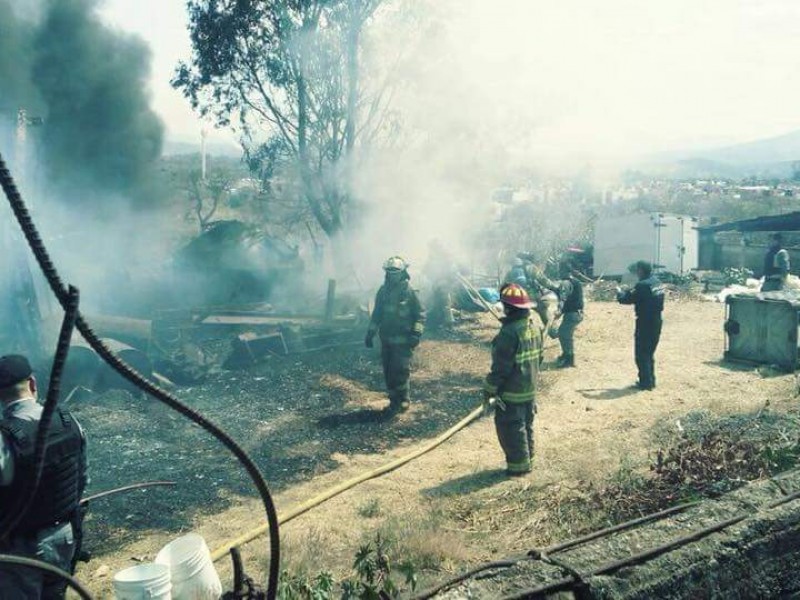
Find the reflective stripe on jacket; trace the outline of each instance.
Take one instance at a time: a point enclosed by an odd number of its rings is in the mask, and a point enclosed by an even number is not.
[[[499,333],[492,342],[492,366],[484,387],[485,391],[495,396],[499,396],[504,402],[513,403],[534,402],[536,394],[536,383],[542,351],[541,333],[531,325],[527,311],[514,318],[506,318]]]

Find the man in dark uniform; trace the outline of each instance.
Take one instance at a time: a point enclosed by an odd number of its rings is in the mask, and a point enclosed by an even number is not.
[[[557,360],[556,367],[561,368],[575,367],[575,350],[574,339],[575,331],[584,318],[584,311],[585,305],[583,284],[572,275],[571,263],[565,261],[560,264],[560,281],[551,281],[540,270],[537,274],[537,278],[544,287],[556,293],[559,300],[559,308],[556,319],[561,318],[561,322],[558,328],[557,333],[562,353]]]
[[[396,256],[387,260],[384,266],[385,281],[377,293],[374,308],[365,341],[366,348],[372,348],[374,336],[378,333],[381,340],[381,352],[384,375],[392,412],[404,411],[408,408],[410,399],[409,389],[410,367],[413,351],[419,344],[424,330],[425,312],[415,290],[411,288],[409,283],[408,264],[401,258]]]
[[[771,236],[770,246],[765,256],[764,267],[764,282],[761,288],[762,292],[783,290],[787,281],[790,269],[790,261],[788,252],[783,247],[782,234],[776,233]]]
[[[79,539],[80,522],[79,505],[86,483],[85,437],[77,421],[64,409],[56,409],[52,419],[41,479],[28,511],[7,537],[0,539],[0,553],[33,558],[49,563],[67,572],[72,572]],[[28,361],[23,355],[0,356],[0,405],[3,409],[0,424],[0,516],[5,517],[16,505],[16,501],[35,477],[35,443],[43,407],[37,403],[37,385]],[[0,564],[0,598],[7,600],[59,599],[64,597],[66,585],[60,579],[36,569]]]
[[[534,451],[533,424],[535,409],[536,387],[542,350],[541,332],[530,324],[531,301],[526,289],[514,283],[502,286],[501,299],[505,314],[501,330],[492,342],[492,366],[484,385],[484,398],[486,402],[495,397],[497,404],[495,411],[495,422],[498,439],[506,457],[506,472],[512,476],[522,475],[531,471],[531,462]]]
[[[652,390],[656,387],[655,366],[654,355],[659,342],[662,328],[662,314],[664,306],[664,292],[663,287],[659,280],[652,275],[652,265],[645,261],[640,261],[635,264],[636,273],[639,280],[632,289],[623,290],[618,288],[617,299],[622,304],[633,304],[635,308],[636,321],[635,334],[635,359],[638,370],[638,380],[636,387],[642,390]]]

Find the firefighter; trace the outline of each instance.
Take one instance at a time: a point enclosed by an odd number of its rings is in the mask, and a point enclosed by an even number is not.
[[[784,290],[787,281],[790,269],[790,261],[788,252],[783,247],[782,234],[776,233],[771,236],[769,248],[765,256],[764,267],[764,282],[761,288],[761,292]]]
[[[511,268],[505,277],[505,283],[515,283],[527,289],[529,288],[530,282],[525,266],[524,259],[517,257],[513,260]]]
[[[439,240],[433,240],[429,245],[429,257],[424,269],[423,274],[430,290],[426,303],[428,307],[426,325],[428,330],[450,329],[454,325],[452,292],[456,286],[455,281],[458,269],[449,253]]]
[[[664,290],[662,284],[652,273],[652,265],[646,261],[638,261],[633,267],[639,280],[633,289],[624,290],[617,288],[617,298],[620,304],[633,304],[635,308],[636,321],[635,332],[635,359],[638,370],[638,381],[634,386],[641,390],[652,390],[656,388],[655,365],[654,355],[659,342],[662,328],[662,314],[664,307]]]
[[[81,518],[80,500],[86,484],[86,462],[85,439],[79,424],[66,409],[57,408],[52,418],[41,479],[27,511],[7,537],[0,539],[0,554],[11,554],[41,560],[69,573],[73,572],[77,552],[80,546]],[[37,403],[37,383],[27,359],[19,355],[0,356],[0,404],[3,410],[0,425],[0,514],[3,518],[16,508],[18,498],[36,477],[35,444],[43,407]],[[37,569],[0,563],[0,597],[4,600],[27,600],[64,598],[67,585],[56,577]]]
[[[554,325],[550,328],[554,333],[553,337],[558,337],[562,352],[556,362],[557,368],[566,368],[575,367],[575,358],[574,337],[575,331],[584,318],[584,309],[585,305],[583,283],[572,275],[572,263],[568,261],[562,261],[559,267],[560,280],[551,282],[540,270],[537,274],[537,278],[542,286],[552,291],[558,296],[559,302],[557,315],[554,320],[562,319],[556,330]]]
[[[530,322],[532,303],[526,290],[517,284],[510,283],[501,288],[501,300],[505,314],[501,330],[492,343],[492,365],[484,386],[484,398],[487,403],[494,397],[496,404],[494,417],[498,439],[506,457],[506,471],[509,476],[522,475],[531,471],[531,462],[534,452],[533,424],[535,409],[536,386],[542,351],[541,333]]]
[[[384,265],[385,281],[377,293],[373,312],[365,341],[366,348],[372,348],[375,334],[379,335],[381,342],[381,355],[386,386],[390,403],[389,410],[393,412],[401,412],[407,410],[410,399],[409,390],[410,364],[414,349],[418,346],[424,330],[425,312],[421,304],[416,291],[412,289],[409,282],[408,265],[401,257],[395,256],[388,259]]]

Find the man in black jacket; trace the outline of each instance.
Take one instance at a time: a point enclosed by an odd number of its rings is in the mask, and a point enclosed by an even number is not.
[[[553,281],[546,277],[540,269],[537,273],[537,282],[545,288],[555,292],[559,300],[559,309],[555,319],[561,319],[557,334],[562,352],[555,365],[559,368],[575,367],[575,345],[574,341],[575,331],[584,318],[584,293],[582,283],[572,275],[572,263],[564,261],[560,265],[560,280]],[[549,328],[553,328],[553,323],[546,323]]]
[[[652,275],[652,265],[645,261],[640,261],[635,264],[636,273],[639,280],[633,288],[625,290],[618,289],[617,298],[621,304],[633,304],[635,308],[636,319],[635,338],[635,358],[639,377],[636,387],[643,390],[651,390],[656,387],[655,366],[654,355],[659,342],[662,328],[662,314],[664,306],[664,292],[663,287],[659,280]]]
[[[785,289],[786,284],[790,270],[790,260],[788,252],[783,247],[782,234],[776,233],[771,236],[768,251],[765,256],[763,274],[764,278],[764,282],[761,288],[761,292],[774,291],[779,291]]]
[[[28,510],[8,535],[0,540],[0,553],[39,559],[70,573],[73,567],[76,551],[80,544],[80,522],[79,503],[86,484],[86,460],[84,435],[78,423],[66,409],[57,408],[52,418],[41,478]],[[0,518],[17,508],[18,499],[36,476],[35,443],[43,407],[36,402],[37,386],[29,362],[21,355],[0,356],[0,465]],[[37,569],[13,565],[0,564],[0,597],[4,600],[46,600],[64,598],[66,584],[62,580]]]

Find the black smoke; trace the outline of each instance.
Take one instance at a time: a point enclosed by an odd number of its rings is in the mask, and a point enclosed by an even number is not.
[[[147,91],[150,63],[149,50],[140,39],[112,30],[103,23],[97,13],[97,0],[0,0],[0,114],[7,122],[15,118],[17,108],[25,108],[29,116],[43,117],[43,124],[30,130],[30,138],[37,140],[40,166],[46,173],[48,182],[72,203],[126,201],[142,202],[153,198],[150,187],[154,166],[161,152],[164,127],[150,107]]]

